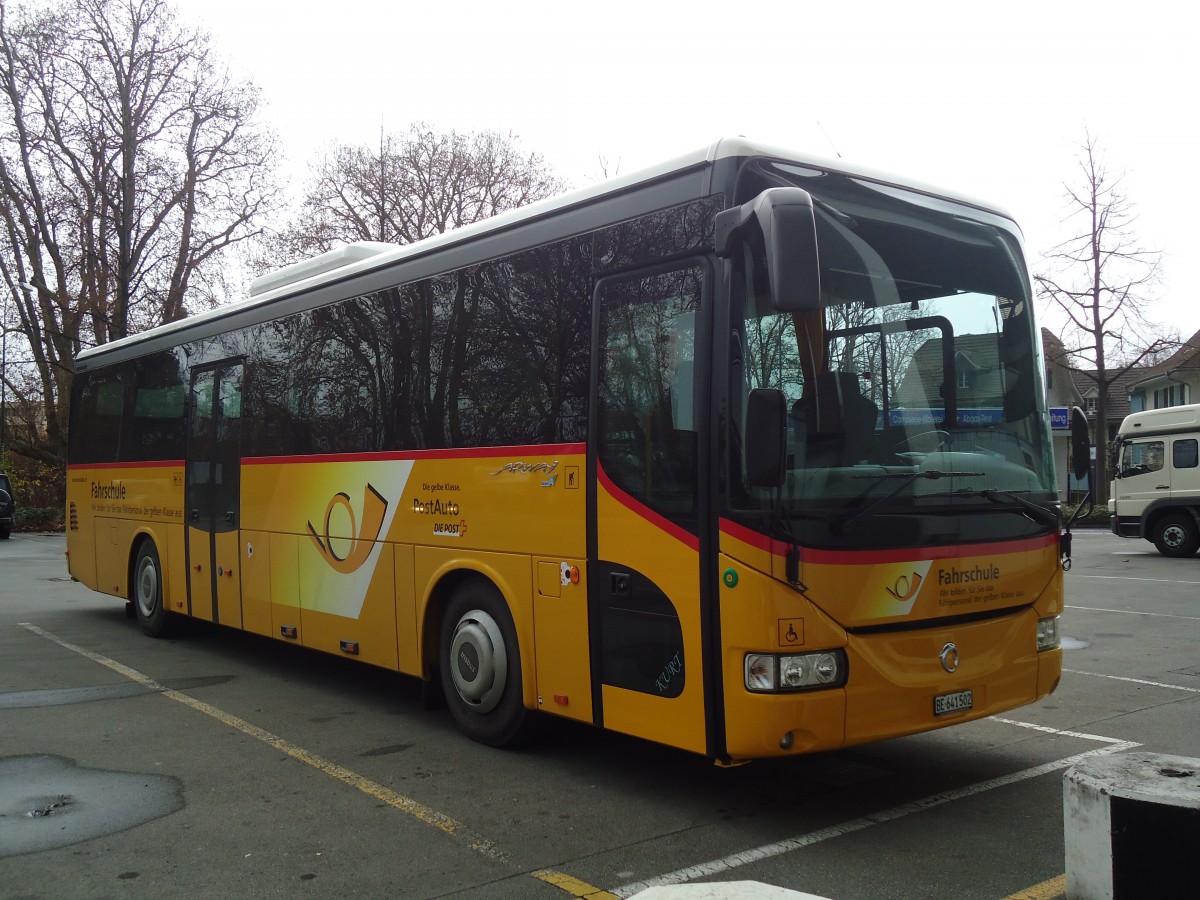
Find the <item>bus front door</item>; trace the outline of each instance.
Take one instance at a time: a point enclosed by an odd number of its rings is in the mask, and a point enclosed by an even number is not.
[[[186,516],[189,614],[203,619],[236,627],[242,626],[239,558],[241,401],[243,366],[238,360],[192,371],[189,434],[186,464]]]
[[[595,304],[597,351],[593,374],[593,407],[589,489],[589,630],[591,635],[594,711],[605,727],[702,753],[706,753],[705,680],[703,658],[700,547],[700,436],[705,412],[696,380],[702,370],[696,350],[706,339],[697,333],[707,278],[707,263],[692,261],[601,279],[596,286]]]

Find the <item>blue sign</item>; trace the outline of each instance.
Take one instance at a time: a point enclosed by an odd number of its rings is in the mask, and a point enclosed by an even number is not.
[[[889,409],[889,423],[893,426],[929,426],[942,424],[945,417],[945,408],[932,409],[919,409]],[[1004,423],[1004,416],[1002,408],[958,408],[957,413],[957,425],[992,425]]]
[[[890,409],[888,418],[891,426],[927,426],[942,425],[945,414],[944,408],[915,408],[911,409]],[[1002,408],[959,408],[957,412],[957,425],[995,425],[1005,422]],[[1049,411],[1052,429],[1065,430],[1069,428],[1069,417],[1070,409],[1066,407],[1052,407]]]

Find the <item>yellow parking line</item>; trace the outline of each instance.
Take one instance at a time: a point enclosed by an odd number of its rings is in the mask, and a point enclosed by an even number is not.
[[[275,748],[300,761],[451,836],[490,859],[503,861],[505,857],[494,843],[474,835],[461,823],[418,802],[394,791],[218,708],[162,685],[140,672],[102,655],[64,640],[30,623],[18,623],[24,628],[118,673],[129,679]]]
[[[531,873],[534,877],[563,890],[572,896],[584,900],[618,900],[617,895],[595,887],[571,876],[558,872],[547,870],[542,870]]]
[[[1066,875],[1062,874],[1039,884],[1022,890],[1008,896],[1003,900],[1057,900],[1066,896]]]
[[[100,654],[69,642],[31,623],[18,623],[24,628],[150,689],[260,741],[314,768],[443,832],[490,859],[500,862],[507,862],[505,855],[494,843],[471,833],[462,823],[286,740],[225,711],[183,693],[167,688],[141,672]],[[618,900],[617,896],[566,874],[549,870],[541,870],[529,874],[536,878],[582,900]]]

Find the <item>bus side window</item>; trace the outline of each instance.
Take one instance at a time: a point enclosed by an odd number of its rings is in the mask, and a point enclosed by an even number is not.
[[[183,458],[186,450],[185,408],[187,393],[180,364],[174,354],[165,352],[145,357],[137,362],[135,392],[132,417],[129,423],[130,435],[126,442],[129,459],[142,460]]]
[[[124,451],[122,439],[127,429],[127,399],[131,392],[127,386],[127,374],[124,366],[117,366],[96,374],[85,376],[86,380],[78,396],[77,428],[72,431],[71,439],[74,447],[74,459],[85,462],[108,463],[122,460]]]
[[[624,491],[676,521],[688,522],[696,515],[696,452],[694,372],[695,366],[695,322],[700,303],[701,275],[697,268],[686,268],[605,284],[600,291],[601,326],[598,457],[607,474]]]

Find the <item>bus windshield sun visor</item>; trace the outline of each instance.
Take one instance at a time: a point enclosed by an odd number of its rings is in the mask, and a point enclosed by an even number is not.
[[[714,232],[717,255],[727,258],[734,254],[736,240],[747,238],[746,229],[754,222],[765,247],[772,306],[779,312],[799,312],[821,308],[821,294],[815,217],[812,197],[801,188],[781,187],[766,189],[756,197],[739,207],[723,211],[715,217]]]

